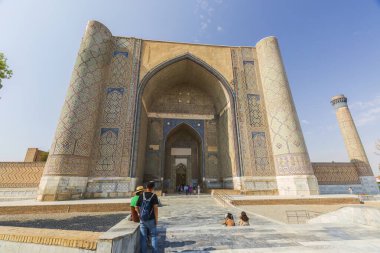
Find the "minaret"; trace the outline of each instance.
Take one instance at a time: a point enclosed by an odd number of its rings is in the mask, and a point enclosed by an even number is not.
[[[40,183],[37,199],[43,201],[71,199],[79,196],[84,193],[87,185],[88,170],[91,157],[91,150],[94,137],[102,88],[105,81],[107,68],[110,64],[112,52],[112,34],[105,26],[98,22],[94,21],[90,21],[87,26],[76,61],[68,90],[54,138]]]
[[[363,189],[367,193],[374,194],[378,194],[379,192],[376,181],[363,146],[359,135],[354,122],[347,104],[347,98],[343,95],[339,95],[332,97],[331,103],[336,110],[336,114],[339,126],[344,139],[345,144],[349,157],[350,161],[356,165],[359,176]]]
[[[267,37],[257,43],[256,48],[262,87],[270,132],[271,142],[277,177],[277,185],[280,195],[308,195],[319,194],[319,189],[317,181],[313,171],[298,117],[293,100],[286,74],[277,40],[275,37]]]

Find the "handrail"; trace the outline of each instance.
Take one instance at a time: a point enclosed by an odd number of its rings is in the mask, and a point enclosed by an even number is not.
[[[304,223],[308,220],[316,217],[322,214],[321,212],[318,212],[306,210],[286,210],[287,220],[289,224],[293,223],[297,224]]]

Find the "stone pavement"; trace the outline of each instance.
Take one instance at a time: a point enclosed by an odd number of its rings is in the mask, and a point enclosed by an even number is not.
[[[44,201],[30,200],[8,201],[0,201],[0,215],[17,214],[37,214],[58,213],[81,212],[108,212],[129,211],[130,209],[129,205],[130,199],[122,198],[124,199],[87,199],[81,200],[59,201]]]
[[[65,213],[43,214],[0,215],[0,232],[2,227],[2,226],[23,227],[48,229],[67,230],[101,232],[105,232],[118,223],[127,217],[128,213],[126,212],[114,212],[112,213]]]
[[[343,224],[302,224],[290,225],[277,222],[249,213],[251,227],[236,227],[228,228],[221,225],[225,213],[229,211],[237,218],[240,212],[239,208],[225,207],[219,204],[210,196],[180,196],[161,197],[163,206],[159,208],[159,245],[161,252],[244,252],[274,252],[274,247],[276,252],[364,252],[368,253],[380,251],[379,229],[374,227]]]

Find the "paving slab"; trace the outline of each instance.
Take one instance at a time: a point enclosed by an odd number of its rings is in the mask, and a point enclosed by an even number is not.
[[[346,224],[284,224],[249,212],[251,226],[245,227],[226,227],[221,225],[225,213],[230,212],[237,218],[241,212],[241,208],[221,205],[210,196],[172,196],[160,198],[163,206],[159,208],[159,223],[158,227],[160,252],[167,252],[275,252],[318,252],[379,252],[380,244],[378,237],[380,230],[374,227]]]

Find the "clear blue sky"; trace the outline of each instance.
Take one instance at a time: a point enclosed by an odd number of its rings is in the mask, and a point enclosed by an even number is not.
[[[9,64],[14,71],[14,78],[4,81],[4,87],[0,93],[0,161],[10,161],[23,160],[27,147],[37,147],[44,150],[49,150],[55,130],[82,35],[88,20],[98,20],[107,26],[114,35],[173,41],[229,45],[254,45],[263,37],[273,35],[278,37],[294,99],[312,161],[349,161],[330,100],[332,96],[342,92],[348,97],[351,110],[374,171],[377,175],[380,156],[375,155],[375,140],[380,138],[380,0],[259,0],[229,0],[189,1],[185,0],[135,1],[22,1],[0,0],[0,50],[6,54]]]

